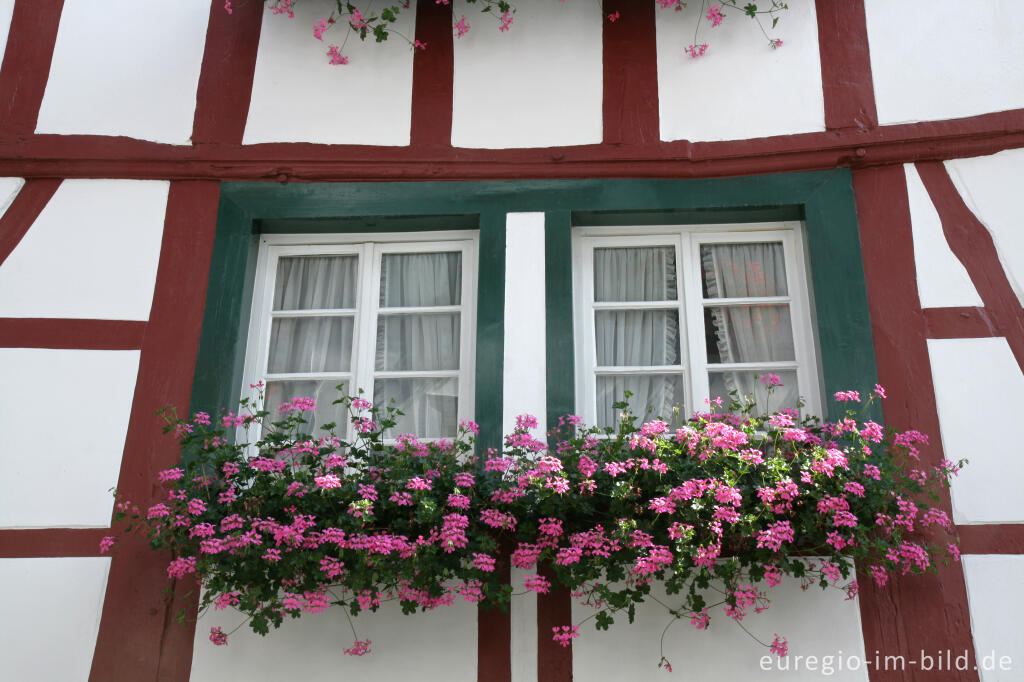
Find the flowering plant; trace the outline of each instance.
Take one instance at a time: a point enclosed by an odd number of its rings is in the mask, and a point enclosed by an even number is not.
[[[420,441],[408,435],[391,436],[396,410],[377,408],[364,398],[341,398],[349,425],[325,424],[322,436],[309,435],[307,416],[316,406],[310,398],[295,398],[274,417],[246,399],[240,414],[226,413],[217,421],[201,411],[187,420],[166,416],[184,451],[180,466],[160,473],[168,498],[143,511],[121,499],[118,519],[145,530],[153,547],[174,554],[166,572],[173,581],[194,574],[203,584],[202,608],[237,609],[254,631],[264,634],[287,618],[340,606],[353,616],[377,609],[383,599],[398,599],[406,613],[446,606],[459,599],[505,608],[513,591],[496,569],[504,560],[526,571],[523,588],[543,594],[559,583],[592,608],[596,627],[607,628],[621,612],[631,621],[635,605],[649,598],[652,581],[661,581],[679,603],[667,610],[672,620],[685,619],[699,629],[707,628],[714,608],[738,622],[769,607],[768,592],[787,575],[856,596],[855,564],[881,585],[892,575],[927,572],[943,557],[959,558],[948,515],[933,505],[961,463],[917,469],[918,449],[928,438],[916,431],[894,433],[871,421],[857,421],[852,410],[834,422],[822,423],[788,408],[757,416],[752,402],[735,399],[726,413],[700,412],[674,426],[657,419],[640,424],[624,410],[618,429],[584,428],[576,416],[564,417],[545,442],[532,435],[537,420],[522,415],[501,450],[474,455],[475,423],[462,421],[456,440]],[[555,627],[554,639],[565,646],[579,634],[578,623]],[[240,428],[261,434],[253,444],[229,442],[228,432]],[[370,650],[352,629],[356,642],[346,653],[361,655]],[[787,640],[777,635],[767,647],[785,656]],[[215,627],[210,640],[225,645],[228,634]],[[836,398],[855,405],[859,392],[838,393]],[[779,377],[765,375],[769,399]],[[867,403],[885,394],[879,386]]]

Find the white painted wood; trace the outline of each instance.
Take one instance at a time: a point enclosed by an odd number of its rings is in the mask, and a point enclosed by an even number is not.
[[[845,592],[835,589],[824,591],[815,585],[803,593],[798,580],[789,579],[768,591],[771,607],[761,614],[751,613],[741,624],[762,641],[770,643],[776,634],[788,638],[790,657],[782,662],[752,639],[717,607],[709,610],[711,625],[709,630],[696,630],[686,618],[675,622],[665,636],[665,655],[681,679],[751,681],[769,679],[804,681],[837,680],[868,681],[858,602],[845,600]],[[607,631],[595,630],[592,619],[580,626],[580,637],[573,641],[573,673],[576,680],[627,680],[631,682],[664,682],[666,670],[658,668],[660,638],[671,617],[663,607],[652,600],[638,606],[635,622],[629,625],[625,614],[616,615],[616,623]],[[659,582],[652,586],[652,593],[666,604],[676,607],[682,602],[678,595],[668,596]],[[573,625],[593,614],[593,609],[573,602]],[[796,656],[817,656],[816,671],[807,670],[806,660],[802,659],[798,670]],[[832,674],[823,677],[823,659],[831,655]],[[850,671],[847,664],[850,656],[859,658],[861,669]],[[707,602],[715,603],[722,597],[710,592]],[[843,669],[838,669],[840,655],[843,660]]]
[[[660,129],[661,139],[703,141],[749,138],[810,132],[824,130],[824,104],[814,2],[794,2],[781,16],[777,29],[770,34],[785,41],[781,48],[773,50],[755,22],[733,10],[719,27],[713,28],[702,15],[702,3],[693,3],[680,13],[669,9],[656,9]],[[683,49],[694,42],[694,30],[699,20],[701,27],[696,43],[708,43],[708,51],[703,57],[691,58]]]
[[[1019,300],[1024,306],[1024,205],[1020,201],[1020,180],[1024,175],[1024,149],[1012,149],[989,156],[950,160],[944,163],[961,196],[975,215],[988,229],[994,241],[1003,268]]]
[[[172,3],[107,0],[100,12],[92,2],[75,1],[64,3],[47,85],[40,109],[36,133],[124,136],[171,144],[189,144],[192,132],[198,82],[205,43],[210,7],[210,0],[184,0]]]
[[[0,54],[4,54],[9,35],[9,31],[13,14],[15,0],[0,0]]]
[[[889,0],[865,0],[865,10],[878,121],[883,125],[918,121],[957,118],[1024,107],[1024,51],[1020,38],[1024,31],[1024,17],[1016,0],[989,0],[971,3],[967,8],[957,0],[910,0],[894,3]]]
[[[147,320],[151,306],[160,251],[169,185],[166,181],[114,180],[65,180],[18,245],[0,267],[0,317],[94,318],[103,319]]]
[[[538,678],[538,666],[537,593],[522,589],[525,575],[537,571],[511,567],[511,583],[516,596],[512,597],[510,607],[511,635],[511,672],[512,682],[535,682]]]
[[[85,682],[89,676],[102,610],[110,562],[108,557],[61,557],[57,558],[1,558],[0,563],[0,657],[3,678],[12,681],[64,682]]]
[[[352,35],[341,21],[324,34],[321,42],[312,36],[312,26],[323,17],[328,17],[335,3],[322,0],[313,0],[294,4],[295,18],[272,14],[269,2],[264,12],[249,112],[243,139],[244,145],[271,142],[307,142],[327,144],[408,145],[410,136],[413,50],[397,33],[412,37],[414,33],[415,1],[402,11],[392,29],[397,32],[386,43],[376,44],[371,36],[364,42]],[[348,65],[331,65],[326,54],[330,45],[338,45],[350,60]]]
[[[457,21],[463,14],[472,27],[468,34],[455,40],[452,144],[457,147],[488,148],[515,148],[575,145],[600,143],[603,135],[602,124],[603,71],[602,60],[602,16],[598,7],[586,2],[529,2],[519,4],[513,25],[505,34],[498,31],[499,22],[491,15],[481,14],[477,5],[469,5],[463,0],[454,0],[454,15]]]
[[[1019,615],[1024,607],[1024,555],[963,555],[962,561],[967,591],[972,633],[981,682],[1016,682],[1024,678],[1024,640],[1021,636]]]
[[[254,682],[278,682],[282,680],[301,680],[305,682],[336,682],[340,680],[411,680],[429,682],[477,682],[477,606],[465,602],[410,616],[402,616],[398,602],[386,602],[376,614],[362,614],[352,620],[361,640],[371,639],[371,653],[361,657],[346,656],[342,649],[352,646],[353,634],[342,608],[334,607],[323,613],[303,616],[297,620],[287,619],[281,628],[262,638],[244,626],[231,636],[226,647],[213,646],[208,640],[211,626],[221,626],[226,633],[232,630],[244,619],[236,611],[210,611],[198,621],[193,655],[191,682],[222,682],[226,680],[250,680]]]
[[[516,416],[527,413],[537,417],[538,427],[534,431],[534,436],[543,439],[547,429],[546,416],[545,265],[545,215],[541,212],[509,213],[506,220],[506,264],[502,427],[504,435],[512,432]]]
[[[914,165],[904,163],[912,226],[916,275],[920,301],[923,308],[939,307],[980,306],[984,305],[965,268],[953,253],[944,235],[939,216]]]
[[[19,193],[25,182],[24,178],[12,177],[4,177],[0,179],[0,217],[1,219]],[[3,6],[0,6],[1,11]]]
[[[134,393],[140,353],[136,351],[108,351],[0,348],[0,375],[5,389],[0,393],[0,528],[108,527],[114,501],[110,489],[116,486]]]
[[[953,517],[956,524],[972,524],[1024,522],[1024,500],[1019,493],[1024,486],[1024,453],[1020,441],[1018,424],[1024,409],[1024,377],[1004,337],[967,339],[931,339],[927,340],[944,452],[947,459],[954,461],[966,457],[970,462],[953,481],[951,487]]]

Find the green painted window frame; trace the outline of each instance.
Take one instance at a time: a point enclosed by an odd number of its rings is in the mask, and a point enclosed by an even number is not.
[[[259,233],[362,232],[399,232],[460,229],[479,229],[475,419],[481,426],[480,446],[497,448],[501,441],[505,275],[505,214],[511,212],[545,212],[547,417],[549,425],[575,409],[571,226],[685,224],[800,220],[804,221],[812,303],[827,412],[839,410],[831,397],[838,390],[873,388],[877,374],[851,175],[848,169],[716,179],[621,179],[359,183],[317,183],[223,182],[191,408],[211,410],[234,403],[240,388]]]

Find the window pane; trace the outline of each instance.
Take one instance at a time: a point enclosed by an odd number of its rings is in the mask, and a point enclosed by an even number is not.
[[[725,298],[779,296],[788,295],[783,244],[779,242],[762,243],[701,245],[701,254],[703,294],[705,298]]]
[[[379,304],[383,307],[398,307],[456,305],[461,304],[462,275],[461,252],[443,252],[439,253],[383,254],[382,260]]]
[[[454,378],[433,378],[427,379],[377,379],[374,384],[374,403],[383,409],[393,400],[396,408],[405,414],[397,417],[397,425],[385,432],[385,437],[393,437],[399,434],[408,433],[427,438],[454,437],[457,431],[458,413],[458,381]]]
[[[319,256],[285,257],[279,259],[276,277],[273,310],[297,310],[351,308],[355,307],[357,287],[356,282],[358,266],[358,257],[354,255],[340,256]]]
[[[746,370],[742,371],[719,372],[713,371],[709,372],[709,393],[712,400],[721,396],[723,403],[723,408],[727,407],[731,399],[730,392],[735,390],[740,398],[751,396],[755,399],[758,413],[777,410],[786,407],[795,407],[799,394],[797,382],[797,374],[795,370]],[[774,387],[769,398],[766,385],[756,377],[770,374],[774,374],[780,377],[782,385]]]
[[[272,321],[268,368],[269,373],[348,372],[351,366],[353,327],[353,317],[313,317],[309,318],[279,318]]]
[[[269,421],[277,421],[280,417],[280,406],[298,397],[312,397],[316,402],[316,408],[311,419],[308,413],[304,415],[308,423],[303,430],[314,435],[321,435],[320,426],[333,421],[339,425],[337,432],[342,435],[347,427],[343,406],[331,404],[346,393],[347,384],[339,391],[335,386],[348,383],[337,379],[328,379],[315,381],[304,380],[296,381],[272,381],[267,383],[265,398],[265,409],[270,412]]]
[[[460,313],[441,314],[406,314],[381,316],[378,320],[375,367],[379,370],[446,370],[459,368]]]
[[[672,408],[684,404],[684,390],[682,377],[679,373],[671,375],[606,375],[597,377],[597,425],[603,427],[608,426],[617,427],[621,412],[612,408],[613,403],[623,401],[626,391],[633,394],[628,400],[631,414],[644,421],[660,417],[671,423],[675,421]]]
[[[597,360],[598,366],[648,366],[680,364],[678,310],[628,311],[599,311],[595,313]]]
[[[705,309],[705,331],[708,363],[721,363],[788,361],[795,360],[792,324],[788,305],[739,305],[723,307],[709,307]]]
[[[636,248],[600,248],[594,250],[594,300],[598,302],[653,301],[677,300],[675,251],[674,247],[640,247]]]

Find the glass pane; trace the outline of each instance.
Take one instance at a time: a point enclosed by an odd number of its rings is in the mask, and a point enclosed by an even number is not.
[[[351,308],[356,306],[358,257],[354,255],[339,256],[309,256],[280,258],[278,262],[273,310],[297,310]]]
[[[594,300],[598,302],[653,301],[677,300],[675,249],[670,247],[607,248],[594,249]]]
[[[598,366],[648,366],[680,364],[679,323],[677,310],[661,310],[639,311],[628,310],[624,311],[599,311],[595,313],[597,360]]]
[[[349,372],[351,365],[353,329],[353,317],[313,317],[309,318],[277,318],[272,322],[268,367],[269,373],[330,372]]]
[[[796,360],[789,306],[784,305],[744,305],[721,307],[709,307],[705,309],[705,331],[708,363],[725,363],[787,361]]]
[[[731,399],[730,392],[735,390],[740,399],[750,396],[755,400],[757,408],[754,412],[761,414],[787,407],[795,407],[799,396],[797,381],[797,372],[793,370],[745,370],[739,371],[719,372],[709,371],[709,393],[712,400],[721,396],[723,403],[723,409],[728,407]],[[765,377],[771,373],[780,378],[782,385],[774,387],[769,400],[767,385],[757,377]]]
[[[707,244],[701,246],[702,280],[704,298],[724,298],[781,296],[788,295],[783,244],[779,242],[764,242],[743,244]]]
[[[375,367],[379,370],[443,370],[459,368],[460,336],[460,313],[443,313],[439,314],[417,314],[383,315],[378,318]]]
[[[379,304],[383,307],[398,307],[456,305],[461,303],[462,274],[460,252],[440,252],[436,253],[386,254],[382,256]]]
[[[347,387],[347,382],[337,379],[325,380],[275,381],[267,382],[265,400],[266,410],[270,412],[269,421],[277,421],[281,416],[280,407],[294,398],[303,397],[312,397],[316,402],[316,408],[311,419],[308,412],[304,416],[308,423],[302,431],[315,435],[322,435],[320,426],[333,421],[339,425],[337,432],[342,435],[347,427],[342,405],[333,405],[333,401],[343,396]],[[344,384],[341,392],[336,388],[339,384]]]
[[[621,412],[612,408],[612,403],[622,401],[627,391],[633,394],[628,400],[631,413],[643,422],[658,416],[671,424],[677,421],[673,413],[673,407],[682,406],[685,399],[683,380],[680,374],[670,375],[606,375],[597,377],[597,425],[617,427]]]
[[[397,417],[397,425],[384,433],[387,438],[404,433],[411,433],[418,437],[429,438],[452,437],[456,436],[458,417],[458,383],[456,378],[433,378],[427,379],[376,379],[374,386],[374,403],[381,408],[387,407],[392,399],[395,407],[405,414]]]

